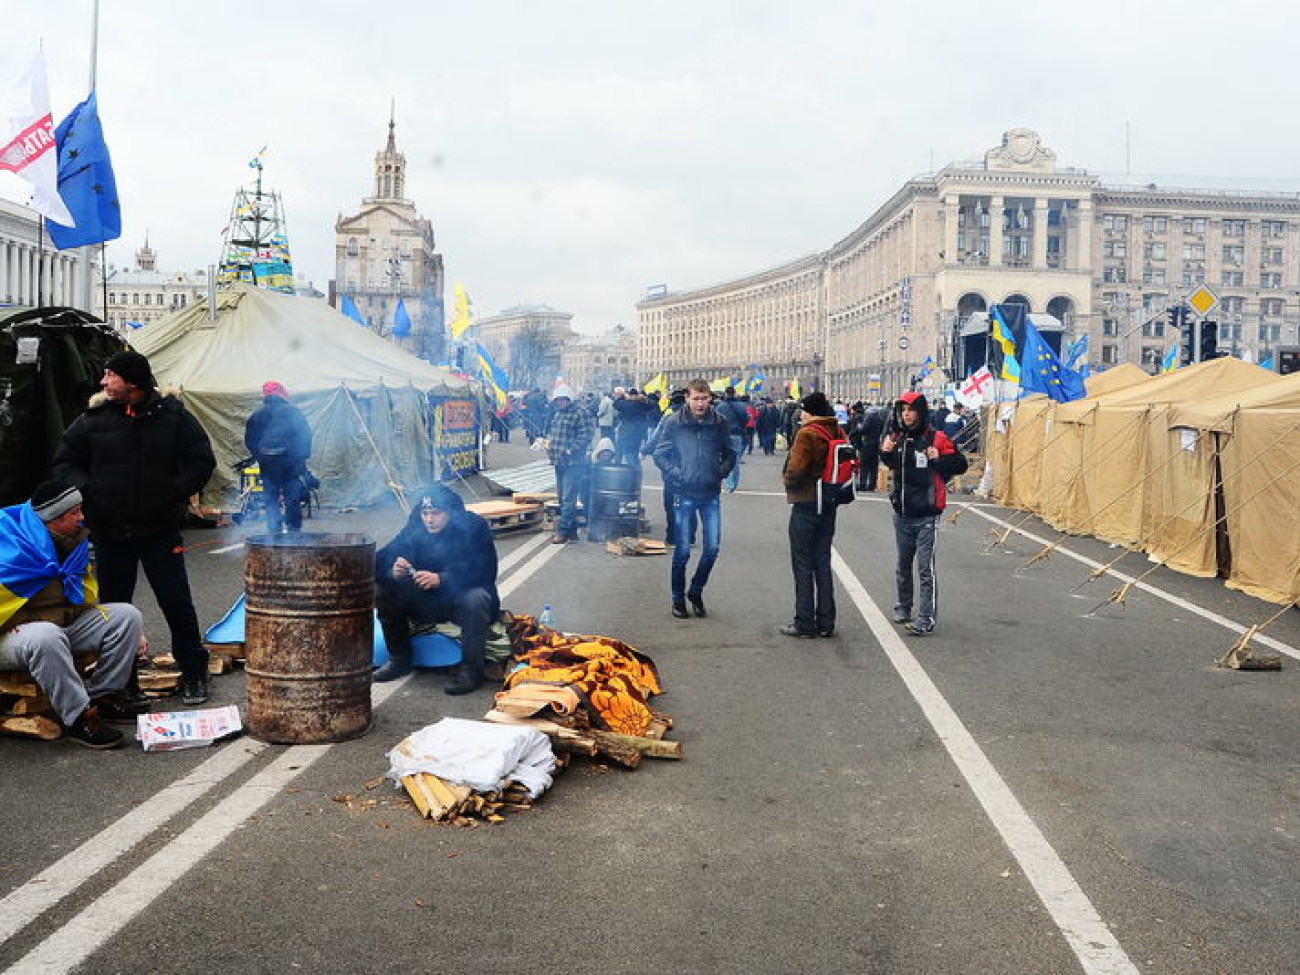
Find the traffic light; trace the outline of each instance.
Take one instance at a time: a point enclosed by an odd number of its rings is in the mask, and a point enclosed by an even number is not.
[[[1180,365],[1185,366],[1193,364],[1197,361],[1196,328],[1195,323],[1185,306],[1180,305],[1171,310],[1171,316],[1180,337]]]
[[[1199,361],[1207,361],[1218,357],[1218,348],[1217,344],[1218,334],[1217,322],[1210,320],[1202,320],[1201,324],[1199,344]]]

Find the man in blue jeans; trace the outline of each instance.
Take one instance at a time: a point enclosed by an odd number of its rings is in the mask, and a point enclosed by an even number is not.
[[[702,595],[719,552],[721,531],[720,492],[723,479],[730,473],[737,459],[731,441],[728,423],[711,405],[711,394],[707,382],[697,378],[688,382],[685,408],[663,419],[653,457],[667,486],[674,491],[674,548],[671,572],[672,615],[677,618],[689,618],[687,599],[699,618],[707,615]],[[686,583],[686,570],[695,539],[697,518],[701,527],[703,549],[688,590]]]
[[[715,408],[728,424],[731,445],[736,457],[735,464],[725,479],[724,485],[728,493],[734,493],[740,482],[741,457],[745,440],[745,431],[748,421],[748,415],[744,402],[737,398],[734,386],[728,386]]]
[[[552,541],[555,545],[577,540],[577,503],[582,491],[583,478],[596,425],[593,415],[575,402],[570,387],[562,384],[556,387],[552,395],[552,415],[547,431],[549,459],[556,471],[557,495],[560,511]]]

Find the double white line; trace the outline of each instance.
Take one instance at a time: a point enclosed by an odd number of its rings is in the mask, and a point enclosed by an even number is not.
[[[283,789],[335,746],[327,745],[295,746],[282,754],[42,942],[7,971],[14,973],[63,973],[77,967]],[[262,753],[269,746],[251,739],[242,739],[223,748],[192,771],[0,900],[0,943],[12,937]],[[548,544],[550,536],[538,535],[501,560],[499,574],[525,563],[498,587],[503,601],[562,549]],[[379,706],[407,681],[373,686],[372,704]]]

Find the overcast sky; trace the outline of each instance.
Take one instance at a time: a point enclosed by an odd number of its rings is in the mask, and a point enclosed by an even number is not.
[[[282,193],[295,266],[324,291],[334,272],[334,221],[371,192],[374,155],[385,143],[390,100],[395,98],[398,146],[407,156],[407,194],[433,224],[450,285],[464,283],[480,317],[519,303],[543,303],[572,313],[583,332],[635,323],[635,305],[649,284],[687,290],[745,275],[824,248],[854,229],[910,177],[954,160],[977,159],[1013,126],[1036,129],[1064,166],[1123,173],[1129,123],[1132,170],[1175,177],[1263,177],[1294,188],[1300,133],[1288,114],[1300,84],[1295,68],[1300,12],[1279,2],[1097,0],[1089,4],[990,2],[875,3],[862,0],[568,0],[209,3],[192,0],[101,0],[98,97],[123,204],[124,236],[108,248],[110,263],[129,263],[147,231],[164,270],[190,270],[216,262],[233,192],[251,173],[246,162],[267,143],[266,181]],[[88,92],[91,0],[2,0],[6,41],[0,49],[0,97],[5,97],[43,40],[55,119],[61,119]],[[24,203],[27,184],[0,172],[0,197]]]

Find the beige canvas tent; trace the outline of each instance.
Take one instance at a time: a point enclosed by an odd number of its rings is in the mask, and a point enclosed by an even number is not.
[[[130,343],[149,358],[160,384],[182,387],[186,406],[195,414],[213,442],[219,466],[203,497],[204,505],[229,511],[238,487],[237,461],[247,455],[242,438],[246,419],[261,403],[261,385],[272,378],[284,384],[312,427],[315,441],[311,468],[322,481],[321,499],[328,504],[357,504],[376,499],[395,487],[412,488],[441,474],[435,435],[440,400],[477,401],[477,385],[417,358],[338,313],[322,301],[239,285],[218,292],[216,320],[211,320],[205,300],[133,332]],[[461,435],[474,450],[478,436]]]
[[[1177,470],[1171,473],[1166,498],[1171,510],[1169,525],[1153,540],[1152,555],[1181,570],[1206,577],[1226,570],[1229,585],[1273,602],[1290,602],[1300,597],[1300,536],[1289,528],[1292,513],[1300,509],[1300,373],[1240,391],[1173,408],[1169,415],[1169,441],[1189,447]],[[1201,495],[1207,502],[1185,511],[1174,506]]]

